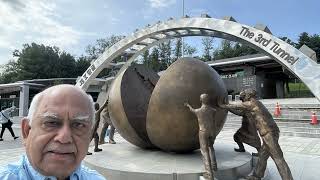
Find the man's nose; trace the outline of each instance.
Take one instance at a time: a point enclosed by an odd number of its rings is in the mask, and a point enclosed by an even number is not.
[[[68,125],[64,124],[59,130],[58,133],[54,139],[56,140],[54,141],[59,141],[61,143],[71,143],[72,141],[72,133],[70,127]]]

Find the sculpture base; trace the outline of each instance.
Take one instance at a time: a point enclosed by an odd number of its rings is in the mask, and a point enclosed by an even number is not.
[[[147,150],[139,148],[125,141],[117,141],[117,144],[105,144],[100,146],[104,151],[99,152],[85,158],[85,165],[93,169],[95,169],[102,174],[108,179],[113,180],[124,180],[128,179],[133,180],[198,180],[204,171],[204,167],[202,162],[200,150],[195,151],[189,154],[181,154],[171,153],[155,150]],[[234,146],[229,144],[216,143],[215,146],[214,144],[218,166],[218,170],[215,175],[216,179],[227,180],[235,180],[248,175],[253,170],[253,157],[247,152],[242,153],[234,152]]]

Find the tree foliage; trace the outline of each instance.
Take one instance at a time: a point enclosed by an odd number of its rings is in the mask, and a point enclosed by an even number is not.
[[[101,55],[102,55],[104,51],[124,38],[125,36],[116,35],[112,35],[110,36],[105,38],[97,39],[94,45],[88,45],[85,50],[87,54],[87,56],[85,56],[85,59],[91,62],[92,61],[96,59]],[[98,77],[106,77],[114,75],[113,72],[115,71],[113,67],[106,69],[99,73]],[[114,63],[123,61],[126,57],[122,56],[119,56],[113,60]]]
[[[75,70],[76,62],[73,56],[63,51],[60,51],[58,47],[54,47],[36,44],[37,43],[32,43],[23,45],[23,49],[21,51],[15,50],[13,54],[17,59],[16,61],[11,61],[7,64],[3,66],[3,70],[1,76],[1,83],[6,83],[13,82],[18,80],[35,79],[57,78],[66,77],[76,77]]]
[[[214,48],[213,45],[213,37],[204,37],[203,39],[202,37],[203,53],[203,54],[201,58],[204,61],[211,61],[212,59],[213,52],[212,52]]]
[[[220,46],[216,49],[213,52],[213,60],[217,60],[222,59],[236,57],[243,56],[247,55],[254,54],[258,53],[258,51],[250,47],[237,42],[233,42],[228,40],[222,40]]]
[[[314,51],[316,52],[317,56],[318,63],[320,60],[320,38],[319,34],[309,35],[308,33],[304,32],[300,34],[296,48],[300,48],[304,43],[306,45]]]
[[[143,53],[142,58],[142,63],[151,68],[155,71],[162,71],[166,69],[174,62],[178,59],[182,57],[182,38],[178,38],[174,40],[169,40],[151,48],[150,51],[148,50]],[[184,55],[188,56],[192,56],[196,52],[196,48],[184,42],[183,41],[184,48],[183,46]]]
[[[94,60],[98,58],[107,48],[109,48],[116,43],[125,37],[125,36],[112,35],[110,36],[105,38],[101,38],[97,40],[96,41],[94,45],[88,45],[85,50],[88,55],[87,58],[91,59],[89,60]]]
[[[2,72],[0,76],[0,83],[7,83],[14,82],[18,80],[18,78],[17,78],[19,73],[17,64],[14,60],[10,60],[7,64],[3,65],[0,67]]]

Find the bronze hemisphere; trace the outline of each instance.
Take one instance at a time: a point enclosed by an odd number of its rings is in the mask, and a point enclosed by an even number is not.
[[[198,125],[196,116],[189,111],[184,105],[185,101],[194,107],[197,108],[201,106],[200,100],[199,98],[201,94],[206,93],[210,96],[210,105],[218,110],[217,111],[213,119],[216,123],[218,127],[218,132],[220,132],[225,122],[227,114],[227,111],[219,108],[217,108],[217,100],[223,98],[227,98],[227,92],[224,83],[216,71],[205,63],[199,60],[192,58],[182,58],[171,65],[159,79],[152,93],[149,104],[147,115],[146,127],[148,136],[152,144],[165,151],[182,152],[192,151],[199,148]]]
[[[160,77],[153,71],[147,68],[142,65],[131,65],[115,79],[109,93],[109,103],[108,107],[110,114],[111,119],[115,127],[121,136],[128,141],[133,144],[139,147],[144,148],[152,148],[154,147],[150,141],[147,134],[146,127],[146,118],[149,100],[154,87]]]

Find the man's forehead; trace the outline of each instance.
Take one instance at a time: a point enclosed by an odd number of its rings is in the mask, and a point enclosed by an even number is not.
[[[90,108],[91,103],[87,97],[79,92],[75,91],[65,90],[66,91],[61,90],[57,90],[57,91],[52,90],[43,94],[43,95],[39,103],[41,103],[39,105],[45,106],[64,105],[71,104],[76,107],[80,108],[83,107],[88,108],[88,105]]]
[[[78,101],[78,102],[66,97],[67,98],[51,98],[45,99],[45,96],[40,102],[37,109],[36,113],[40,115],[54,115],[61,118],[62,116],[64,117],[68,116],[68,118],[74,118],[84,116],[89,116],[90,112],[90,106],[86,103],[82,103]]]

